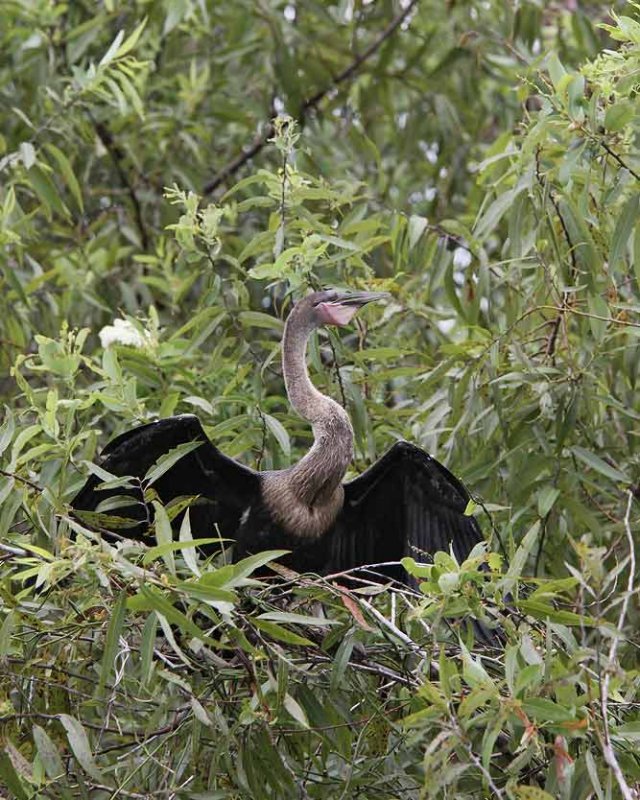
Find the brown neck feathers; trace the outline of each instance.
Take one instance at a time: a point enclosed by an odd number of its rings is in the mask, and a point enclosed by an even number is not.
[[[308,339],[315,325],[296,314],[294,309],[287,321],[284,332],[282,358],[285,383],[290,402],[299,415],[313,424],[314,444],[304,457],[287,472],[293,488],[299,499],[309,507],[329,502],[340,484],[353,457],[353,430],[347,414],[339,404],[316,389],[309,377],[306,362],[306,348]]]

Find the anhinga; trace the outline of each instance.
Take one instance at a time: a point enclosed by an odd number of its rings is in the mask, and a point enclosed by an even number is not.
[[[353,431],[347,412],[335,401],[314,388],[305,365],[307,340],[314,329],[326,325],[346,326],[361,306],[385,296],[379,293],[324,291],[311,293],[295,305],[286,322],[282,346],[282,362],[287,394],[294,409],[313,426],[314,445],[298,463],[284,470],[257,472],[222,454],[209,440],[195,415],[180,415],[138,427],[114,439],[104,450],[101,467],[115,476],[133,476],[140,481],[159,457],[182,443],[201,441],[201,445],[187,453],[153,485],[164,504],[178,497],[197,497],[189,510],[193,538],[219,535],[235,540],[234,559],[268,549],[284,549],[292,551],[281,562],[297,571],[329,574],[359,567],[400,561],[403,556],[452,549],[457,558],[462,560],[483,537],[474,518],[464,514],[470,497],[462,483],[422,449],[404,441],[397,442],[369,470],[343,485],[342,480],[353,457]],[[97,491],[101,479],[93,474],[71,504],[78,510],[94,510],[107,497],[124,492],[120,489]],[[138,501],[117,514],[142,521],[131,530],[115,529],[128,538],[141,539],[147,529],[149,516],[144,504],[142,488],[125,490]],[[400,566],[390,566],[376,571],[405,582],[408,578]]]

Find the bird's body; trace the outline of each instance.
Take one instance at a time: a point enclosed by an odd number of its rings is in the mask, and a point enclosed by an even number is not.
[[[403,556],[453,549],[456,556],[462,560],[482,538],[477,522],[465,514],[470,495],[452,474],[420,448],[405,442],[397,442],[379,461],[352,482],[342,482],[353,457],[353,432],[347,412],[336,402],[318,391],[312,384],[306,368],[306,344],[311,331],[323,324],[345,325],[359,307],[379,296],[365,293],[340,294],[328,291],[315,293],[298,302],[287,319],[283,341],[283,370],[288,396],[295,410],[313,426],[314,442],[307,454],[293,466],[281,471],[257,472],[229,458],[211,444],[195,415],[183,415],[144,425],[118,437],[105,448],[101,467],[115,476],[133,475],[140,488],[126,489],[129,499],[117,514],[140,521],[135,527],[118,531],[129,538],[142,539],[148,528],[149,510],[143,496],[144,478],[158,458],[182,444],[201,442],[152,484],[164,504],[182,497],[195,497],[189,512],[193,538],[219,535],[235,540],[234,560],[267,549],[284,549],[292,551],[282,562],[299,572],[335,573],[374,564],[396,562],[380,570],[385,576],[405,580],[405,573],[397,564]],[[92,475],[72,503],[77,511],[98,509],[101,501],[122,493],[122,489],[98,490],[100,479]]]

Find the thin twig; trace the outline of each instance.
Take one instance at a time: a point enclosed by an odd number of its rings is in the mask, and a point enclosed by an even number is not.
[[[149,238],[143,218],[141,205],[133,186],[122,163],[126,160],[126,154],[115,140],[113,134],[106,125],[90,116],[94,128],[101,142],[109,154],[116,170],[121,183],[126,190],[128,194],[132,204],[137,227],[139,232],[143,249],[147,251],[149,243]]]
[[[347,404],[345,391],[340,370],[340,366],[335,347],[331,334],[330,334],[328,338],[329,345],[332,352],[335,372],[341,395],[342,406],[346,408]]]
[[[628,171],[636,180],[640,181],[640,175],[635,171],[614,151],[613,151],[605,141],[601,139],[597,139],[599,145],[617,162],[619,166]]]
[[[45,490],[37,484],[27,479],[20,476],[15,473],[0,469],[0,475],[10,478],[14,479],[20,482],[41,493]]]
[[[618,784],[621,794],[625,800],[638,800],[638,793],[628,785],[619,764],[611,743],[608,721],[608,696],[610,680],[616,659],[619,641],[623,638],[623,630],[630,600],[634,592],[634,583],[636,566],[635,553],[635,545],[630,523],[630,518],[634,495],[632,491],[628,489],[627,494],[628,498],[626,511],[624,519],[624,526],[629,548],[629,573],[626,592],[623,597],[615,633],[612,637],[608,655],[608,664],[601,685],[600,701],[603,729],[603,739],[602,746],[604,759],[612,771]]]
[[[342,83],[351,78],[360,68],[395,32],[410,15],[420,0],[412,0],[407,6],[381,33],[375,40],[324,88],[312,95],[303,102],[297,116],[297,123],[303,128],[310,111],[316,108],[324,98]],[[276,132],[273,122],[269,122],[255,138],[252,143],[219,171],[203,188],[203,194],[208,195],[216,189],[261,151]]]

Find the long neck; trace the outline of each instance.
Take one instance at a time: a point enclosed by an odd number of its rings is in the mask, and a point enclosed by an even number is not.
[[[313,424],[314,444],[304,457],[289,472],[289,477],[300,499],[310,506],[328,500],[340,483],[353,457],[353,430],[347,414],[339,404],[319,391],[310,380],[306,363],[306,352],[307,342],[312,329],[307,326],[292,313],[287,321],[284,331],[282,357],[284,378],[289,400],[299,415]]]

